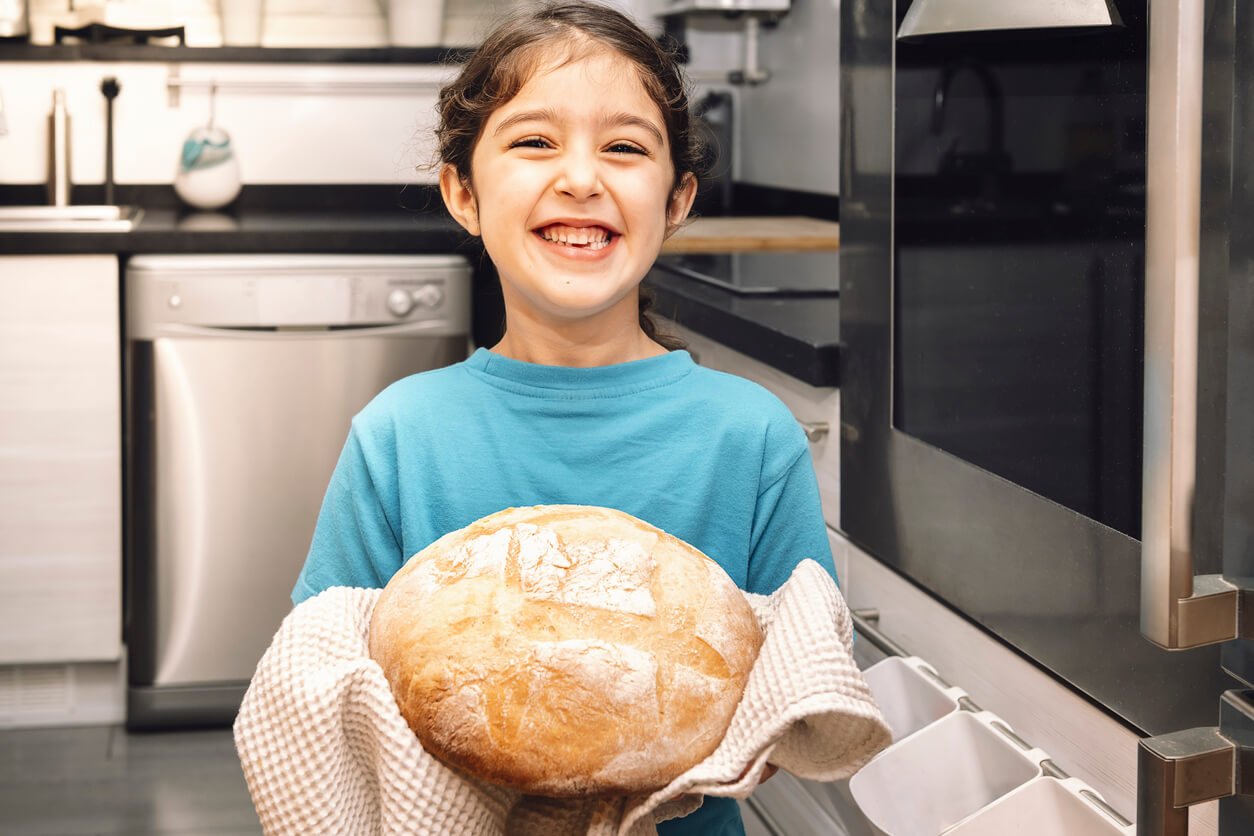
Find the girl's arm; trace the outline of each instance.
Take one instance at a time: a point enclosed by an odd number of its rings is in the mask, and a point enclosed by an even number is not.
[[[788,579],[798,563],[807,558],[815,560],[836,580],[836,573],[812,460],[803,434],[794,423],[795,437],[791,440],[798,450],[784,471],[760,490],[756,506],[748,568],[747,591],[762,594],[771,594]]]

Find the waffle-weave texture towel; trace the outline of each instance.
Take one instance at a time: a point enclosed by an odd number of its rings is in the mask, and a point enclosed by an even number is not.
[[[747,595],[766,637],[728,730],[718,749],[657,793],[607,799],[547,799],[494,786],[447,767],[426,752],[403,720],[381,669],[368,655],[368,623],[380,590],[335,587],[297,605],[284,621],[256,670],[234,725],[235,741],[252,798],[266,833],[295,835],[418,834],[472,836],[556,836],[563,834],[646,836],[656,832],[655,823],[695,810],[702,794],[744,798],[753,791],[768,761],[800,777],[826,782],[850,776],[892,740],[888,727],[852,657],[852,628],[846,604],[832,579],[816,562],[805,560],[782,587],[770,596]]]

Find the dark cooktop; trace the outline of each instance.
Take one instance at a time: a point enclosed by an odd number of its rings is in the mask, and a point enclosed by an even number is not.
[[[742,295],[768,295],[833,296],[839,293],[839,253],[834,251],[796,252],[767,251],[726,254],[688,254],[665,256],[658,260],[658,265],[681,275]]]

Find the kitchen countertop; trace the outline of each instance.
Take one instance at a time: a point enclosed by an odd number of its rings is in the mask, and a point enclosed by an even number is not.
[[[128,232],[80,232],[0,233],[0,255],[117,253],[121,257],[142,253],[268,252],[419,253],[463,253],[477,263],[478,246],[440,207],[438,195],[419,188],[401,194],[409,208],[348,201],[338,208],[321,201],[286,200],[282,206],[265,206],[263,201],[242,200],[228,213],[189,213],[161,201],[135,200],[146,209],[138,227]],[[835,292],[782,295],[739,293],[682,275],[670,267],[683,257],[664,254],[644,282],[656,293],[656,313],[815,386],[837,386],[838,328],[838,298]],[[701,253],[717,251],[719,245],[705,235],[719,224],[707,223]],[[733,236],[726,241],[726,252],[745,251],[745,238]],[[764,219],[738,219],[758,231],[770,226]],[[780,265],[787,265],[788,253],[780,253]],[[711,223],[731,219],[707,218]],[[76,196],[76,203],[91,203]]]
[[[834,251],[839,249],[839,223],[815,218],[795,216],[763,216],[733,217],[700,217],[686,224],[664,243],[662,253],[720,253],[776,251],[786,252],[807,251]]]
[[[357,209],[347,211],[246,208],[228,214],[203,212],[185,213],[173,208],[146,208],[138,226],[128,232],[52,232],[0,233],[0,254],[56,253],[71,254],[114,252],[121,254],[148,253],[255,252],[457,252],[468,246],[468,236],[446,213],[401,210]]]

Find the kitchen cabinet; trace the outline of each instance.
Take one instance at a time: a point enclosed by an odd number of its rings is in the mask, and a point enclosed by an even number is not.
[[[121,434],[118,258],[113,255],[32,256],[0,256],[0,458],[0,664],[118,660],[121,655]]]

